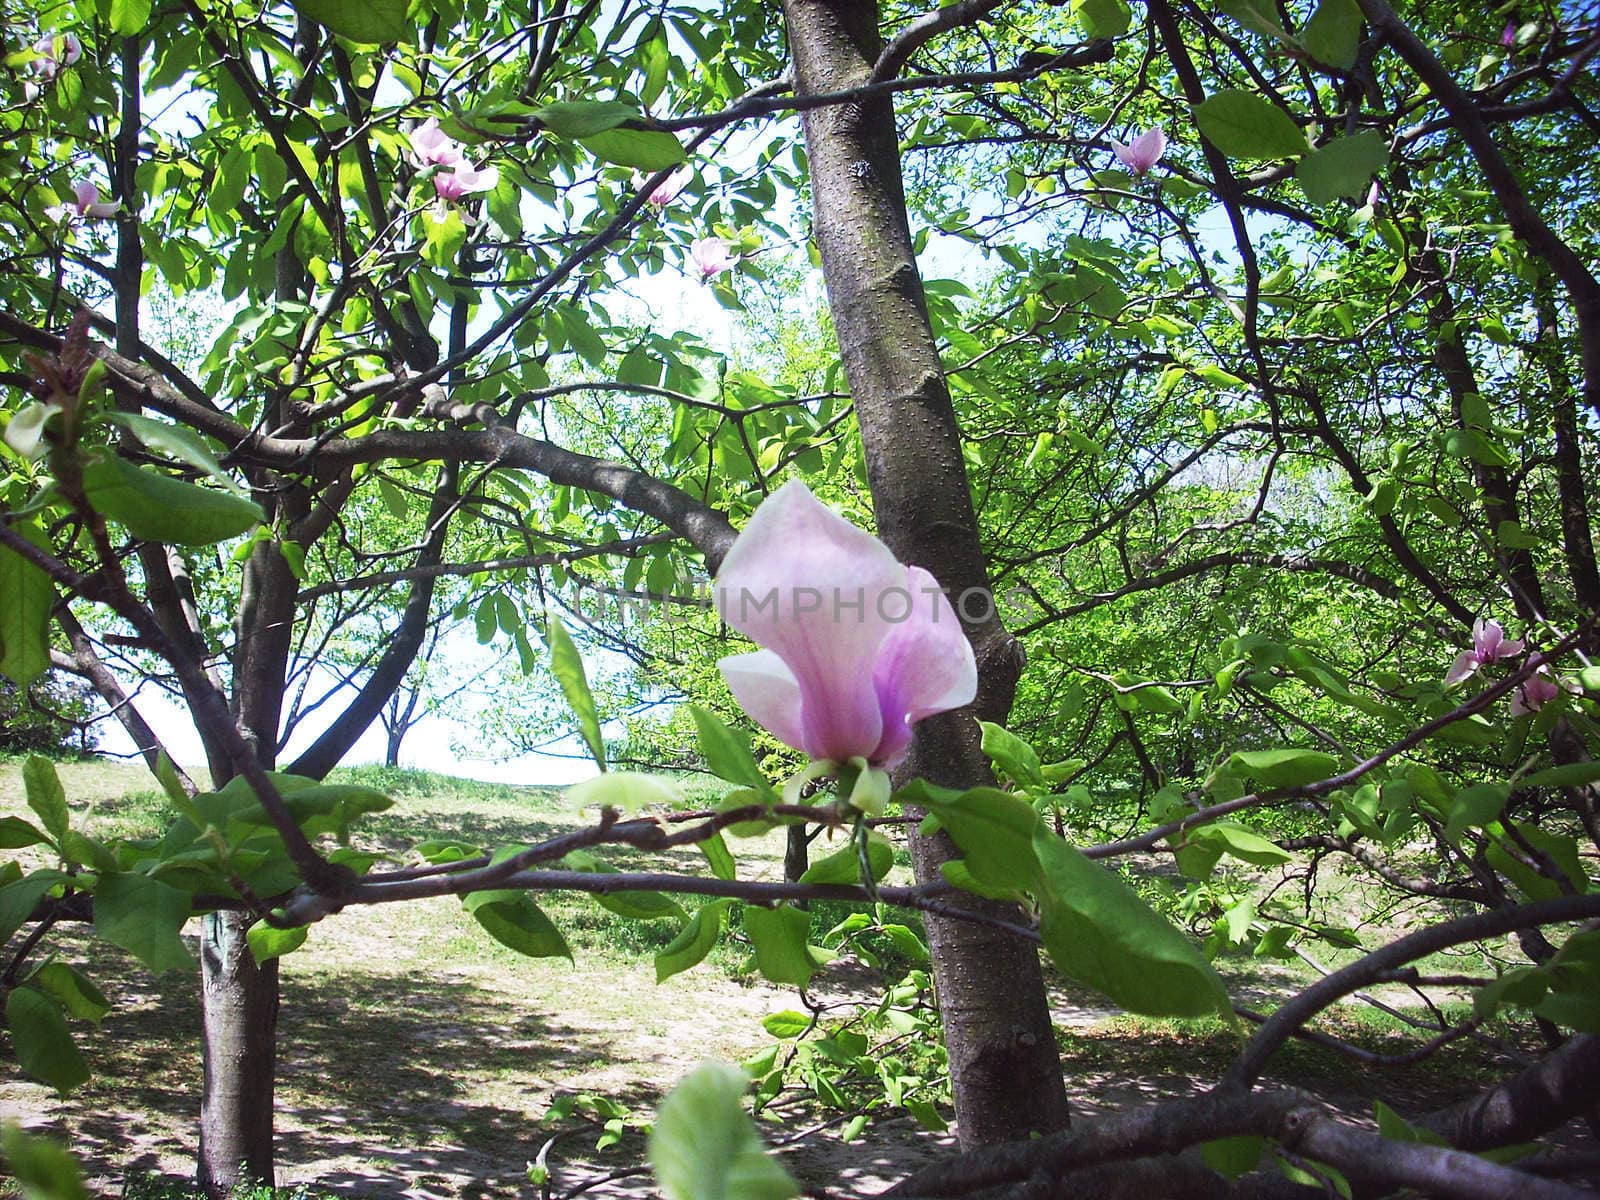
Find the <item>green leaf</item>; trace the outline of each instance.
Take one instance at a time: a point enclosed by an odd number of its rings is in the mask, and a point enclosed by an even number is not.
[[[1273,866],[1292,861],[1292,855],[1268,839],[1235,822],[1221,822],[1193,831],[1191,838],[1214,844],[1223,852],[1243,861],[1262,866]]]
[[[23,818],[12,816],[0,817],[0,850],[23,848],[45,842],[47,836]]]
[[[628,105],[615,101],[561,101],[545,105],[533,111],[530,115],[551,132],[563,138],[581,139],[615,128],[624,122],[641,120],[640,114]]]
[[[1041,936],[1052,959],[1064,974],[1103,993],[1131,1012],[1159,1016],[1197,1016],[1210,1013],[1230,1014],[1231,1005],[1223,984],[1200,950],[1166,920],[1156,914],[1125,883],[1040,826],[1032,838],[1043,882],[1041,901]]]
[[[64,872],[53,870],[40,870],[0,888],[0,946],[4,944],[28,919],[43,898],[52,888],[68,879]]]
[[[591,893],[592,898],[603,908],[627,919],[640,920],[652,920],[670,917],[683,919],[685,914],[681,906],[667,895],[654,891],[620,891],[610,894],[599,892]],[[568,869],[602,875],[615,875],[621,873],[617,868],[585,851],[576,851],[563,858],[563,865]]]
[[[1241,89],[1216,93],[1196,107],[1195,116],[1202,132],[1210,142],[1229,157],[1242,158],[1275,159],[1300,156],[1308,152],[1304,134],[1288,114],[1261,96]]]
[[[690,704],[690,711],[696,726],[699,747],[709,769],[721,779],[754,788],[770,798],[776,794],[752,754],[748,735],[727,725],[712,712],[698,705]]]
[[[588,684],[581,655],[561,621],[552,612],[547,615],[545,630],[546,641],[551,653],[551,667],[569,707],[578,720],[580,731],[593,757],[603,772],[606,765],[605,750],[596,706]]]
[[[139,468],[115,456],[102,456],[84,468],[84,492],[91,505],[105,516],[122,524],[136,538],[182,545],[211,545],[246,532],[265,518],[261,508],[252,501],[224,492],[188,483],[155,470]]]
[[[1085,38],[1092,40],[1096,39],[1120,37],[1128,31],[1132,17],[1131,10],[1124,0],[1080,0],[1077,9],[1077,17],[1083,29]]]
[[[686,151],[674,133],[663,130],[618,127],[576,139],[600,160],[649,172],[653,172],[676,166],[686,160]]]
[[[1345,70],[1352,68],[1356,61],[1363,16],[1354,0],[1321,0],[1301,33],[1300,41],[1310,55],[1320,63]]]
[[[1517,788],[1548,787],[1578,787],[1600,780],[1600,762],[1579,762],[1547,768],[1523,777],[1517,781]]]
[[[982,732],[981,750],[1005,775],[1025,788],[1043,791],[1046,786],[1037,752],[1030,744],[998,725],[987,721],[979,721]]]
[[[771,1036],[781,1039],[788,1039],[798,1037],[812,1026],[812,1019],[808,1014],[792,1010],[785,1010],[769,1015],[761,1021],[763,1027]]]
[[[901,802],[925,805],[964,853],[962,874],[967,875],[983,895],[1014,896],[1035,886],[1039,873],[1031,842],[1040,817],[1035,809],[1022,799],[994,788],[976,788],[960,794],[918,780],[900,791]]]
[[[674,940],[663,950],[655,956],[656,979],[658,983],[701,962],[711,950],[721,933],[725,913],[734,901],[730,899],[719,899],[703,905],[685,925]]]
[[[707,1062],[687,1075],[661,1104],[649,1136],[648,1157],[666,1200],[791,1200],[800,1190],[781,1163],[768,1155],[741,1100],[750,1083],[743,1072],[726,1064]]]
[[[501,889],[469,893],[462,898],[462,905],[493,938],[511,949],[529,957],[564,957],[571,961],[573,957],[564,937],[525,891]]]
[[[675,809],[683,807],[683,796],[672,783],[658,776],[635,772],[607,772],[568,788],[565,794],[567,801],[577,808],[594,806],[611,807],[630,814],[651,806]]]
[[[298,12],[334,32],[355,42],[374,44],[399,41],[412,29],[407,17],[408,0],[291,0],[291,4]]]
[[[278,929],[261,921],[247,929],[246,940],[255,962],[260,965],[289,953],[300,948],[307,940],[309,929],[305,925],[289,929]]]
[[[98,1024],[111,1009],[110,1002],[94,983],[72,966],[59,961],[51,961],[44,964],[29,977],[28,982],[56,999],[70,1016]]]
[[[1324,779],[1335,773],[1339,762],[1333,755],[1320,751],[1292,749],[1274,749],[1270,750],[1235,752],[1228,761],[1229,771],[1253,779],[1259,787],[1266,789],[1300,786]]]
[[[1482,828],[1499,817],[1509,797],[1510,789],[1506,784],[1498,782],[1480,782],[1461,789],[1454,797],[1444,833],[1446,840],[1455,843],[1467,828]]]
[[[28,805],[40,819],[44,828],[58,843],[67,833],[70,819],[63,789],[53,763],[39,755],[30,755],[24,763],[22,774]]]
[[[1268,0],[1219,0],[1218,7],[1222,12],[1253,32],[1285,42],[1291,40],[1279,22],[1277,8]]]
[[[861,883],[861,862],[858,848],[853,838],[840,849],[811,864],[799,879],[801,883],[854,885]],[[874,831],[868,831],[868,854],[874,882],[881,880],[893,866],[893,848],[884,836]]]
[[[8,1121],[0,1131],[0,1152],[26,1200],[90,1200],[77,1162],[69,1152],[48,1139],[27,1134],[17,1125]]]
[[[1216,1139],[1202,1144],[1202,1157],[1207,1166],[1221,1174],[1231,1182],[1256,1168],[1266,1144],[1265,1139],[1259,1136],[1249,1135]]]
[[[223,469],[203,437],[190,429],[135,413],[113,411],[103,414],[104,420],[128,430],[148,449],[157,453],[163,453],[207,474],[239,497],[248,498],[248,492]]]
[[[1570,836],[1551,833],[1524,822],[1518,829],[1519,835],[1553,864],[1578,893],[1589,891],[1587,877],[1580,862],[1576,840]],[[1514,855],[1496,841],[1488,846],[1485,853],[1490,865],[1508,877],[1529,900],[1552,899],[1564,893],[1559,883],[1535,870],[1524,862],[1525,850],[1513,845]]]
[[[149,23],[152,5],[151,0],[110,0],[110,22],[115,33],[121,36],[132,36],[143,31]]]
[[[57,1002],[32,986],[19,986],[11,992],[6,1003],[6,1018],[18,1064],[24,1072],[54,1088],[62,1098],[90,1078],[89,1069],[73,1041],[61,1008]]]
[[[9,548],[0,545],[0,619],[0,672],[20,688],[25,688],[50,667],[49,638],[50,611],[54,598],[53,585],[45,572]],[[38,524],[32,520],[11,524],[12,530],[37,548],[48,552],[50,546]]]
[[[129,873],[103,874],[94,890],[94,923],[99,936],[136,956],[152,971],[158,974],[170,969],[192,969],[195,963],[178,933],[190,915],[190,897],[175,888],[143,875]]]
[[[1324,205],[1341,196],[1353,200],[1363,197],[1368,190],[1375,174],[1388,161],[1388,151],[1382,135],[1372,130],[1364,130],[1334,140],[1314,150],[1297,164],[1295,175],[1312,205]]]
[[[647,28],[647,36],[641,46],[644,78],[639,91],[640,100],[647,107],[653,106],[664,90],[671,61],[670,47],[663,27],[657,19]]]
[[[786,983],[805,987],[816,968],[807,944],[810,914],[785,903],[770,909],[752,905],[745,908],[744,925],[754,947],[757,967],[766,978],[776,983]]]
[[[737,865],[720,832],[715,832],[710,837],[700,841],[699,845],[714,875],[719,879],[732,880],[737,877]]]

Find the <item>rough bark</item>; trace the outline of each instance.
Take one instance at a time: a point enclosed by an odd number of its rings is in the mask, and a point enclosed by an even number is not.
[[[879,534],[901,560],[928,568],[955,600],[970,599],[962,616],[978,657],[981,685],[974,710],[991,721],[1005,719],[1021,665],[1020,650],[981,598],[990,594],[954,412],[930,324],[909,235],[892,103],[881,98],[809,110],[803,118],[815,204],[815,230],[846,372],[860,423]],[[1036,950],[991,928],[930,918],[928,925],[962,1144],[971,1147],[1058,1129],[1067,1124],[1067,1104]],[[854,0],[786,0],[785,11],[798,95],[849,89],[871,78],[880,48],[877,5]],[[992,781],[971,710],[924,722],[905,770],[947,786],[964,787]],[[939,878],[939,866],[955,855],[947,839],[912,837],[918,881]]]

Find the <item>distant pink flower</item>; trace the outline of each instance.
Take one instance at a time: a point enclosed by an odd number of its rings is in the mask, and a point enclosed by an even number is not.
[[[1374,208],[1377,204],[1380,197],[1380,185],[1375,179],[1367,193],[1366,202],[1366,207],[1370,208]]]
[[[414,161],[420,166],[453,165],[463,161],[463,155],[457,143],[442,131],[436,119],[430,118],[410,132],[408,136]]]
[[[647,194],[645,198],[647,204],[658,210],[664,209],[673,202],[692,178],[692,169],[686,165],[673,171],[660,183]],[[649,178],[635,171],[633,182],[636,189],[643,188]]]
[[[1130,144],[1124,144],[1113,139],[1111,144],[1118,159],[1136,176],[1143,176],[1160,161],[1167,147],[1167,139],[1162,127],[1156,127],[1137,135]]]
[[[39,39],[33,46],[34,51],[41,56],[32,63],[32,71],[46,81],[54,79],[61,69],[74,65],[82,57],[82,46],[78,37],[71,33],[58,34],[47,34]]]
[[[844,763],[859,757],[875,768],[894,766],[908,751],[915,721],[971,703],[978,683],[973,653],[950,602],[927,570],[902,565],[882,542],[823,506],[800,481],[791,481],[763,501],[727,554],[716,578],[716,606],[724,622],[765,649],[720,659],[719,666],[737,701],[754,720],[814,760]]]
[[[1510,48],[1515,46],[1517,39],[1517,27],[1515,22],[1508,22],[1503,29],[1501,37],[1501,43],[1503,47]]]
[[[739,255],[733,254],[728,243],[718,237],[707,237],[691,242],[688,249],[691,260],[704,281],[733,268],[739,262]]]
[[[1524,643],[1521,639],[1507,639],[1499,621],[1480,619],[1473,626],[1472,647],[1459,655],[1444,680],[1447,687],[1460,683],[1486,665],[1522,654]]]
[[[1513,716],[1530,715],[1561,694],[1561,687],[1550,677],[1547,666],[1540,665],[1532,676],[1516,688],[1510,704],[1510,711]]]
[[[498,169],[490,166],[481,169],[475,168],[466,159],[461,159],[447,171],[441,171],[432,176],[436,193],[442,200],[457,201],[470,194],[492,190],[498,183]]]
[[[75,222],[81,219],[106,219],[114,216],[120,208],[120,203],[100,201],[98,188],[91,182],[81,181],[74,185],[74,199],[72,203],[47,206],[45,212],[47,217],[56,222]]]

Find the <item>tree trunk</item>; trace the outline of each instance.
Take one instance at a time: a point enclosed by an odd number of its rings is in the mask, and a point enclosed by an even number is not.
[[[209,1196],[224,1197],[243,1179],[273,1184],[273,1099],[278,988],[278,960],[258,967],[246,943],[246,930],[253,919],[246,913],[215,913],[203,918],[202,969],[204,1088],[202,1103],[198,1181]]]
[[[901,560],[930,570],[955,601],[977,655],[980,679],[976,714],[1000,722],[1008,714],[1023,657],[993,611],[955,416],[930,324],[908,230],[893,104],[878,97],[867,102],[817,108],[802,115],[816,209],[814,224],[841,351],[864,442],[868,474],[880,535]],[[1032,947],[991,928],[930,918],[928,925],[962,1144],[969,1147],[1060,1129],[1068,1122],[1067,1102],[1037,955]],[[877,5],[859,0],[786,0],[784,7],[798,95],[860,86],[870,77],[880,46]],[[923,721],[905,771],[954,788],[993,782],[971,710]],[[957,854],[946,838],[912,837],[917,880],[939,880],[939,866]],[[973,909],[988,903],[965,898]]]

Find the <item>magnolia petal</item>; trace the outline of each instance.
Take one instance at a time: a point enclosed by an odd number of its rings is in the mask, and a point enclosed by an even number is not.
[[[767,650],[723,657],[717,663],[733,696],[749,716],[788,745],[799,746],[803,735],[800,685],[779,655]]]
[[[1158,162],[1167,149],[1167,138],[1163,128],[1158,126],[1147,131],[1135,139],[1130,148],[1148,170]]]
[[[1467,650],[1458,655],[1453,665],[1445,677],[1445,686],[1450,687],[1456,685],[1469,677],[1477,671],[1480,665],[1479,656],[1472,650]]]
[[[904,756],[912,737],[911,725],[924,717],[966,705],[974,699],[978,680],[972,648],[950,603],[931,574],[918,566],[909,568],[907,590],[915,597],[915,605],[906,620],[893,626],[880,649],[872,675],[882,714],[883,732],[872,761],[892,765]]]

